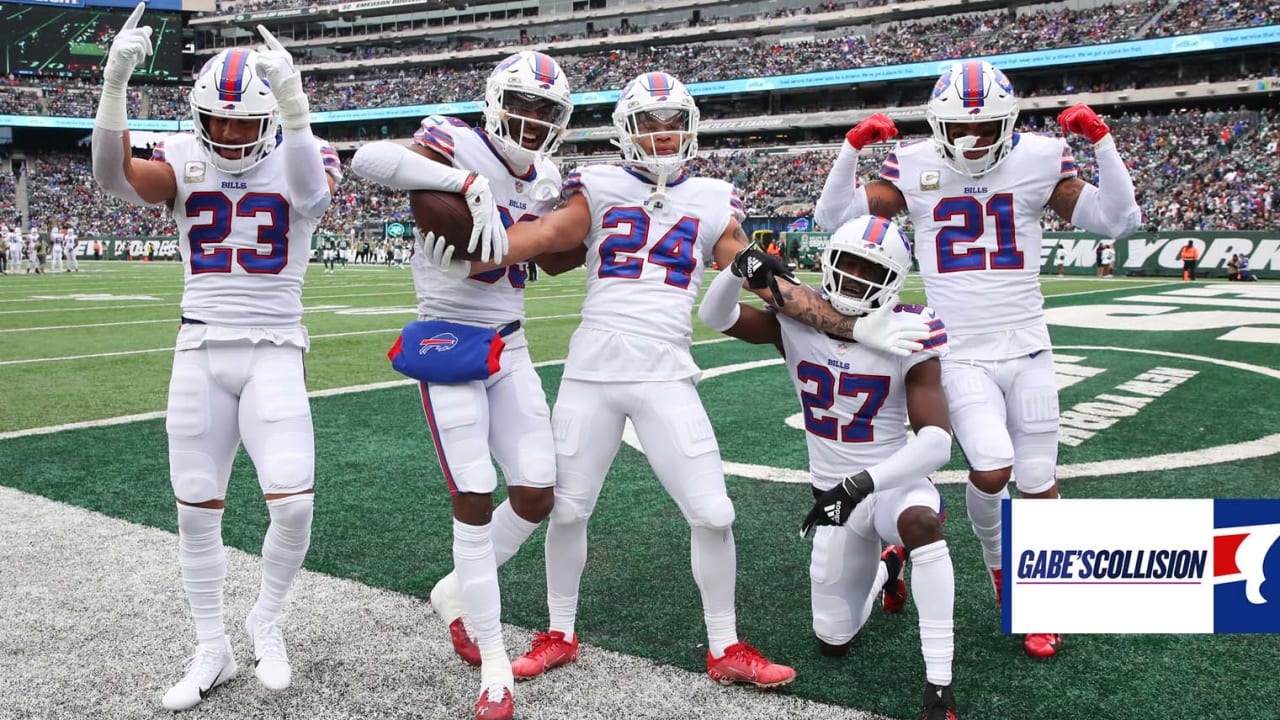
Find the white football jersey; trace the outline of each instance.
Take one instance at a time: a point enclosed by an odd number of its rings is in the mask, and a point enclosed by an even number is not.
[[[214,327],[243,328],[300,328],[303,309],[301,297],[303,280],[308,265],[311,237],[320,218],[304,216],[291,207],[285,194],[285,158],[279,151],[268,155],[262,162],[240,175],[225,174],[208,161],[208,153],[193,134],[172,135],[154,147],[152,160],[170,164],[178,187],[172,210],[178,229],[180,251],[184,268],[184,290],[181,305],[183,317]],[[336,179],[342,178],[337,154],[326,142],[317,139],[326,172]]]
[[[905,199],[914,228],[914,248],[929,303],[945,318],[951,338],[953,358],[1005,360],[1009,339],[973,337],[1028,328],[1013,350],[1014,355],[1049,347],[1039,277],[1043,235],[1041,215],[1059,181],[1076,176],[1076,166],[1069,147],[1062,138],[1015,132],[1009,155],[996,169],[977,179],[953,170],[939,156],[931,139],[901,142],[884,161],[879,176],[897,187]]]
[[[452,117],[430,116],[423,119],[414,137],[415,143],[439,153],[459,169],[478,173],[487,179],[505,226],[509,227],[517,222],[531,221],[551,211],[559,199],[560,173],[549,159],[540,156],[524,174],[519,174],[499,152],[484,130]],[[524,319],[525,314],[523,293],[527,278],[527,263],[519,263],[460,279],[447,276],[434,266],[424,268],[422,276],[415,275],[419,314],[433,318],[496,325]]]
[[[778,314],[786,363],[802,406],[812,485],[825,491],[844,479],[886,459],[908,442],[905,379],[908,371],[917,363],[947,354],[947,334],[933,309],[920,305],[899,305],[894,309],[900,322],[916,326],[916,315],[925,314],[937,328],[924,349],[904,358],[880,352],[851,341],[837,339],[812,327]]]
[[[666,381],[700,377],[700,371],[690,355],[693,305],[715,245],[728,227],[737,197],[731,184],[720,180],[679,175],[667,187],[664,209],[649,207],[655,185],[643,175],[628,168],[606,165],[578,167],[565,179],[565,194],[582,193],[589,203],[592,226],[586,242],[587,291],[580,324],[572,339],[563,377],[600,382],[633,381]]]

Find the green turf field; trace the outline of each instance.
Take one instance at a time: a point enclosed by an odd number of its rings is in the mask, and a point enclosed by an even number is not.
[[[1280,446],[1280,285],[1046,278],[1044,285],[1057,355],[1062,407],[1072,430],[1060,456],[1063,493],[1071,497],[1279,497],[1274,473]],[[84,263],[81,274],[0,276],[0,484],[174,531],[162,418],[182,279],[178,263]],[[317,436],[317,515],[308,568],[421,597],[451,564],[448,498],[414,387],[397,381],[384,353],[415,304],[408,269],[352,267],[333,275],[310,272],[304,298],[313,347],[308,359],[308,387],[323,392],[312,400]],[[774,358],[773,350],[725,340],[695,321],[695,357],[709,375],[699,388],[718,434],[737,511],[739,630],[773,658],[797,666],[796,695],[900,718],[915,716],[923,673],[913,608],[899,616],[873,615],[848,658],[836,662],[817,656],[809,628],[807,580],[808,544],[795,533],[811,499],[804,485],[772,481],[803,478],[804,439],[794,422],[800,406],[780,366],[730,367]],[[959,452],[939,479],[951,513],[947,528],[957,575],[955,688],[964,718],[1272,718],[1280,642],[1269,636],[1070,636],[1064,653],[1046,662],[1025,657],[1018,637],[1004,636],[963,507]],[[705,637],[698,598],[689,570],[686,526],[635,448],[623,446],[591,525],[591,550],[583,587],[578,631],[585,642],[694,670],[702,669]],[[527,297],[531,349],[551,401],[584,294],[581,271],[531,284]],[[546,624],[540,531],[502,571],[505,620],[534,629]],[[267,522],[251,468],[242,452],[232,482],[224,531],[229,544],[255,553]],[[1099,428],[1100,397],[1153,370],[1178,373],[1185,380],[1137,412]],[[911,278],[904,301],[924,301],[918,278]],[[128,422],[92,422],[142,414]]]

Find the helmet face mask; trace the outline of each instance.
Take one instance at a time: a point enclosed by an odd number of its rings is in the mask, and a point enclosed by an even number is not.
[[[992,171],[1007,158],[1013,145],[1013,130],[1020,110],[1010,82],[1003,73],[985,61],[969,61],[956,64],[939,78],[927,105],[926,116],[933,133],[933,142],[940,157],[957,172],[974,177],[980,177]]]
[[[536,158],[554,153],[563,138],[572,110],[569,85],[559,65],[546,54],[523,51],[509,57],[497,66],[486,83],[484,115],[486,131],[506,157],[514,163],[525,166],[533,163]]]
[[[204,65],[197,77],[189,98],[197,137],[208,152],[212,163],[218,169],[231,174],[240,174],[259,164],[276,148],[278,130],[277,103],[266,82],[256,74],[254,67],[257,51],[240,48],[232,48],[218,53]],[[239,132],[250,125],[238,126],[234,121],[246,121],[257,124],[256,132]],[[228,130],[234,137],[228,139]]]
[[[870,313],[901,292],[910,268],[910,246],[901,230],[892,221],[876,216],[862,216],[843,225],[833,233],[822,255],[822,286],[834,308],[845,315],[860,316]]]
[[[690,160],[697,156],[697,133],[700,114],[693,97],[679,80],[665,73],[654,73],[641,75],[629,83],[623,91],[613,114],[613,122],[617,136],[614,140],[621,150],[626,164],[638,167],[662,178],[667,178],[675,174]]]

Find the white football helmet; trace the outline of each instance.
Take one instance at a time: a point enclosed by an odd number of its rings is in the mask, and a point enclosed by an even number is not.
[[[845,223],[832,234],[822,256],[822,286],[834,308],[843,314],[857,316],[868,314],[892,296],[901,292],[911,265],[911,251],[909,242],[901,230],[893,221],[875,215],[864,215]]]
[[[569,84],[557,61],[542,52],[521,51],[500,62],[486,82],[484,116],[486,130],[506,157],[518,166],[527,167],[539,156],[553,154],[562,140],[573,108]]]
[[[952,66],[936,83],[926,109],[926,116],[932,130],[935,147],[942,159],[959,172],[974,177],[979,177],[991,171],[1007,158],[1013,144],[1013,131],[1019,112],[1018,102],[1009,79],[999,70],[986,61],[966,61]],[[952,140],[948,126],[988,122],[999,124],[994,138],[980,138],[974,135],[961,135]],[[966,152],[985,151],[979,158],[966,158]]]
[[[220,170],[233,174],[240,174],[257,165],[276,148],[278,133],[277,103],[267,83],[255,70],[257,51],[246,48],[230,48],[222,51],[206,62],[198,74],[190,95],[190,100],[197,137],[209,152],[212,164]],[[259,129],[254,140],[245,143],[233,144],[216,141],[209,135],[209,117],[259,121]],[[228,150],[240,157],[227,158],[219,150]]]
[[[616,105],[612,118],[617,135],[615,141],[622,153],[625,163],[648,171],[664,179],[674,175],[690,160],[697,156],[697,136],[700,114],[693,97],[681,81],[664,72],[650,72],[638,76],[625,86]],[[676,152],[669,154],[649,154],[642,145],[642,140],[648,138],[656,150],[657,137],[665,135],[678,135]]]

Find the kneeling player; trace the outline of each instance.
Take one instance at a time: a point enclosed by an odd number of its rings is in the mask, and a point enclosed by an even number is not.
[[[861,317],[860,324],[919,323],[921,314],[930,320],[933,335],[924,342],[924,349],[907,357],[889,355],[815,329],[773,312],[738,304],[743,279],[726,270],[714,280],[701,305],[700,316],[707,325],[749,342],[775,345],[782,351],[805,412],[805,424],[815,504],[804,523],[802,533],[815,532],[810,569],[813,625],[823,655],[842,656],[868,617],[883,588],[885,611],[898,612],[906,601],[906,586],[900,577],[904,559],[910,554],[926,675],[923,717],[927,720],[956,719],[952,687],[954,575],[947,545],[941,530],[941,497],[926,475],[949,461],[951,438],[939,358],[946,350],[945,328],[928,307],[896,304],[910,266],[910,249],[898,226],[884,218],[863,215],[835,231],[823,256],[823,288],[836,311]],[[918,435],[910,442],[904,423],[908,416]],[[891,545],[881,554],[881,539]]]

